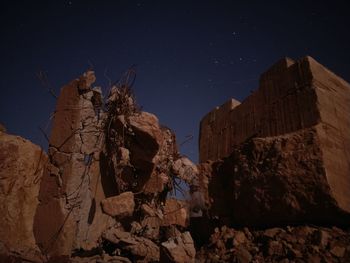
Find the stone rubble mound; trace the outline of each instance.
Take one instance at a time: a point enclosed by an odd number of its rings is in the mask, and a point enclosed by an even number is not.
[[[311,226],[294,226],[278,227],[261,230],[256,230],[247,228],[239,229],[235,229],[224,226],[220,228],[216,228],[210,238],[209,244],[201,248],[197,253],[197,262],[203,263],[208,262],[230,262],[247,263],[252,262],[256,263],[265,262],[279,262],[288,263],[292,262],[299,263],[305,262],[312,263],[317,263],[350,262],[350,232],[336,227],[331,228]]]
[[[40,148],[23,139],[1,132],[1,152],[2,178],[7,180],[1,182],[2,211],[10,210],[3,220],[1,231],[0,253],[5,260],[15,259],[33,262],[156,262],[160,260],[168,262],[194,262],[196,252],[191,235],[187,230],[189,222],[189,207],[187,201],[168,198],[168,194],[177,188],[175,177],[191,180],[197,175],[195,165],[178,152],[174,133],[166,127],[161,125],[155,115],[139,110],[128,82],[122,81],[112,86],[104,104],[101,88],[92,86],[96,79],[93,71],[89,71],[62,88],[55,111],[47,156]]]

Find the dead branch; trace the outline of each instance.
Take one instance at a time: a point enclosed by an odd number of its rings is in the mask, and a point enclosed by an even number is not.
[[[188,135],[184,138],[186,139],[179,145],[182,146],[193,139],[195,137],[192,135]]]
[[[49,138],[45,131],[44,131],[39,125],[38,128],[44,136],[48,143],[49,143]]]

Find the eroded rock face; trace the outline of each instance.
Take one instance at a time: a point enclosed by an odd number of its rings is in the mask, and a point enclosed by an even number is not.
[[[40,184],[48,159],[47,155],[39,146],[35,145],[29,141],[18,136],[10,135],[0,131],[0,211],[1,215],[0,220],[0,254],[13,255],[37,262],[42,261],[41,252],[37,246],[33,232],[33,226],[35,210],[39,203],[38,199]]]
[[[349,214],[341,208],[334,196],[327,179],[324,165],[321,160],[322,156],[318,137],[315,129],[304,129],[304,130],[283,136],[264,138],[254,138],[235,148],[230,157],[210,164],[211,169],[206,169],[213,174],[207,174],[209,181],[207,188],[211,204],[210,209],[211,216],[216,216],[226,224],[260,226],[292,224],[307,222],[317,223],[346,224],[349,218]]]

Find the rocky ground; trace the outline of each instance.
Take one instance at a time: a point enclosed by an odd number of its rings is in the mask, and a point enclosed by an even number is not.
[[[238,230],[224,226],[220,228],[216,228],[210,238],[209,244],[202,247],[197,253],[197,262],[237,262],[241,263],[256,262],[282,262],[286,263],[299,262],[318,263],[322,262],[326,263],[337,262],[350,262],[350,230],[345,230],[335,227],[330,228],[326,227],[308,226],[292,226],[271,228],[264,230],[253,230],[246,228]]]

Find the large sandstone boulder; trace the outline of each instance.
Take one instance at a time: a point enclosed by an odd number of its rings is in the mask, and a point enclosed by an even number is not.
[[[210,204],[210,214],[217,217],[224,223],[236,225],[245,225],[260,226],[303,223],[326,224],[349,224],[349,213],[340,207],[330,187],[327,179],[318,137],[315,129],[310,128],[283,136],[251,139],[239,146],[235,147],[230,157],[211,163],[201,165],[201,173],[212,172],[201,178],[210,178],[207,187]],[[207,165],[211,166],[211,169],[203,169]]]
[[[0,232],[0,254],[15,255],[33,261],[41,261],[40,257],[41,253],[36,244],[33,232],[33,224],[36,208],[39,203],[38,197],[40,184],[43,174],[44,169],[48,161],[47,155],[39,146],[35,145],[29,141],[18,136],[10,135],[0,131]]]

